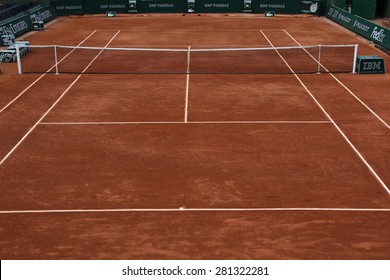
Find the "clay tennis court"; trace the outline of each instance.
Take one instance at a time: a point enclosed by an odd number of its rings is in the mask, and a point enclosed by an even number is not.
[[[390,259],[390,116],[389,75],[361,75],[349,73],[292,74],[316,61],[304,49],[294,53],[273,50],[257,64],[281,73],[268,74],[248,73],[205,73],[211,69],[226,69],[222,57],[187,61],[186,52],[171,55],[164,60],[153,54],[133,58],[138,68],[152,74],[109,73],[127,62],[118,56],[109,62],[107,52],[80,52],[70,49],[60,52],[62,70],[76,72],[64,74],[42,73],[18,75],[16,64],[2,64],[0,104],[0,231],[0,258],[5,259]],[[120,16],[113,18],[97,16],[59,17],[42,32],[30,33],[26,38],[34,45],[59,45],[124,48],[128,47],[185,49],[302,46],[324,44],[358,44],[360,55],[381,55],[390,66],[390,57],[365,41],[325,18],[305,16],[282,16],[267,18],[257,15],[176,15]],[[51,68],[48,60],[33,51],[24,59],[26,67]],[[340,62],[341,57],[332,58],[323,61],[328,68]],[[157,73],[170,67],[181,70],[176,73]],[[188,68],[200,70],[197,74],[185,74]],[[80,74],[84,71],[108,73]],[[151,56],[155,62],[147,63]]]

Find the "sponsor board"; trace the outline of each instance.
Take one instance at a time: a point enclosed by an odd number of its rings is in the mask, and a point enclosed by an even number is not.
[[[137,6],[138,12],[143,13],[186,13],[188,10],[187,3],[186,1],[168,0],[138,0],[137,2]]]
[[[82,5],[56,5],[55,7],[57,15],[62,16],[60,15],[78,14],[85,14],[84,9]]]
[[[385,74],[385,68],[384,59],[378,56],[359,56],[357,57],[357,61],[356,68],[357,66],[356,72],[360,74]]]
[[[95,0],[91,1],[69,0],[57,0],[59,1],[52,2],[58,15],[85,14],[98,14],[112,11],[118,13],[180,13],[187,12],[187,0]]]
[[[195,0],[195,12],[204,13],[240,13],[244,12],[249,13],[253,12],[253,7],[252,1],[236,0]]]
[[[46,23],[54,18],[54,11],[49,7],[38,6],[38,8],[33,10],[18,17],[14,17],[0,23],[0,35],[13,35],[17,37],[29,31],[33,28],[33,22],[41,21]]]
[[[327,17],[341,25],[349,29],[371,41],[380,46],[390,50],[390,30],[384,27],[375,24],[369,21],[358,16],[353,15],[335,6],[331,6],[326,14]]]

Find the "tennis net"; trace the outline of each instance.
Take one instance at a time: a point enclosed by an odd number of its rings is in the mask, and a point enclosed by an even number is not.
[[[18,60],[19,73],[42,73],[97,74],[289,74],[294,73],[298,74],[326,72],[354,72],[357,53],[357,45],[327,45],[280,47],[246,48],[174,48],[170,49],[144,48],[109,48],[70,46],[38,45],[30,45],[31,51],[29,55]]]

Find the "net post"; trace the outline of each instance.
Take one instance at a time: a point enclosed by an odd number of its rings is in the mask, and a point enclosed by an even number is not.
[[[352,73],[355,74],[356,72],[357,54],[358,56],[358,44],[355,44],[354,51],[353,62],[353,66]]]
[[[58,72],[58,60],[57,51],[57,47],[55,44],[54,49],[54,57],[56,69],[56,75],[60,74]]]
[[[20,52],[19,48],[19,44],[16,43],[15,45],[16,49],[17,62],[18,70],[18,74],[23,74],[22,72],[21,63]]]
[[[58,46],[54,45],[54,49],[55,63],[56,75],[57,75],[59,74],[58,69],[58,60],[57,51],[57,47]]]
[[[317,74],[320,74],[321,72],[321,54],[322,46],[320,45],[318,45],[319,50],[318,57],[318,61]]]

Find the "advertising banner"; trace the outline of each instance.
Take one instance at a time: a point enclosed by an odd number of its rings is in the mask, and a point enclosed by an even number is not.
[[[195,0],[195,12],[204,13],[242,13],[244,9],[244,1],[242,0]]]
[[[17,17],[10,18],[9,20],[2,21],[0,24],[0,33],[3,35],[9,35],[13,34],[16,38],[17,37],[31,30],[33,25],[33,21],[40,20],[47,22],[53,19],[55,15],[55,13],[53,9],[49,7],[44,7],[40,5],[35,8]]]
[[[118,13],[127,13],[129,9],[129,3],[128,1],[120,0],[96,0],[92,1],[84,1],[84,6],[88,14],[104,14],[108,11],[114,11]]]
[[[335,6],[331,6],[327,12],[326,16],[337,23],[349,29],[373,42],[378,45],[390,50],[390,30],[384,27],[375,24],[367,20],[355,15],[350,14],[346,11]]]
[[[65,16],[73,14],[85,14],[86,12],[84,5],[85,1],[75,0],[52,0],[52,4],[54,5],[56,13],[56,15],[61,16]]]
[[[188,1],[180,0],[138,0],[137,3],[137,12],[144,13],[184,13],[188,11],[187,2]]]
[[[185,13],[189,11],[190,7],[188,0],[93,0],[51,0],[55,8],[57,15],[86,14],[104,14],[108,11],[114,11],[118,13]],[[325,1],[317,0],[313,0],[309,1],[305,0],[193,0],[193,5],[192,12],[199,13],[263,13],[271,11],[277,14],[282,14],[319,13]],[[314,4],[318,9],[314,12],[309,9]],[[305,9],[306,6],[310,7]]]

